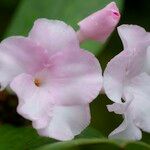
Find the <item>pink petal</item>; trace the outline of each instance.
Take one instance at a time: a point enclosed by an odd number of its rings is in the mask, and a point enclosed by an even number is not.
[[[46,125],[47,120],[48,122],[48,117],[47,113],[51,111],[52,103],[52,98],[50,93],[44,89],[36,86],[34,82],[34,78],[30,75],[26,74],[22,74],[20,75],[19,75],[12,81],[10,87],[11,85],[12,90],[16,93],[19,99],[19,104],[17,110],[19,114],[23,116],[23,117],[32,121],[34,120],[35,121],[40,119],[41,120],[46,122],[44,123],[42,123]]]
[[[122,25],[118,27],[118,32],[123,43],[124,47],[124,49],[126,49],[130,48],[131,50],[135,48],[142,49],[148,48],[147,47],[149,44],[150,46],[150,33],[146,32],[145,29],[139,26],[135,25]]]
[[[36,20],[32,29],[29,34],[29,37],[36,41],[37,42],[46,49],[47,49],[50,55],[52,55],[62,50],[66,49],[70,49],[70,50],[75,48],[79,48],[79,42],[77,38],[76,34],[72,27],[68,26],[68,25],[61,21],[56,20],[52,20],[44,19],[45,18]]]
[[[54,107],[53,116],[47,127],[43,129],[38,130],[38,133],[41,135],[54,138],[58,140],[67,141],[65,140],[70,140],[74,138],[74,136],[79,134],[89,125],[90,121],[90,113],[89,106],[87,105],[78,105],[74,106],[58,106]]]
[[[35,94],[33,95],[42,98],[42,93],[44,93],[43,95],[49,96],[48,99],[50,99],[52,104],[65,104],[69,105],[90,103],[99,93],[101,89],[102,85],[102,79],[101,68],[99,63],[97,59],[91,53],[80,50],[71,51],[67,51],[59,52],[58,54],[52,57],[51,57],[50,61],[51,65],[47,68],[44,69],[39,72],[37,72],[34,76],[30,76],[30,84],[34,85],[33,86],[33,89],[35,89],[35,91],[33,90],[27,91],[27,97],[23,98],[24,94],[25,93],[20,93],[20,95],[18,95],[18,91],[16,90],[21,90],[17,87],[22,86],[22,92],[28,87],[26,87],[21,84],[25,83],[29,83],[26,81],[26,77],[23,76],[19,77],[21,76],[16,77],[12,84],[11,83],[11,88],[15,91],[20,98],[20,99],[25,99],[30,96],[30,91],[31,93],[31,97],[31,98],[35,98],[32,95],[34,92]],[[36,87],[34,82],[36,78],[37,79],[38,79],[40,83],[40,87]],[[35,93],[37,89],[42,90]],[[41,97],[40,96],[37,95],[41,93]],[[16,82],[17,82],[19,86],[15,83]],[[27,85],[31,87],[32,87],[31,85]],[[33,103],[34,105],[34,102],[30,102]]]
[[[97,11],[97,12],[89,16],[83,20],[78,23],[80,27],[80,29],[78,33],[79,39],[83,40],[90,39],[98,41],[105,41],[109,36],[112,32],[116,26],[120,19],[120,14],[118,9],[115,3],[113,2],[109,4],[101,10]]]
[[[34,78],[30,75],[26,74],[22,74],[20,75],[19,75],[12,81],[11,86],[14,92],[18,95],[19,99],[19,104],[17,109],[18,113],[24,117],[25,118],[31,120],[34,128],[37,129],[40,135],[51,137],[60,140],[68,140],[74,138],[74,136],[78,134],[89,125],[90,121],[90,112],[88,104],[83,105],[65,106],[58,106],[53,104],[54,101],[51,93],[43,82],[43,86],[41,83],[41,86],[37,87],[34,83]],[[42,73],[40,74],[38,75],[42,75]]]
[[[126,85],[130,80],[132,78],[142,72],[144,64],[144,60],[146,55],[143,51],[137,50],[133,50],[131,51],[123,51],[112,59],[107,65],[107,66],[104,72],[104,88],[107,95],[112,101],[119,103],[121,102],[121,97],[123,97],[124,89]]]
[[[67,105],[88,103],[92,101],[97,97],[101,89],[102,85],[102,73],[100,65],[97,59],[91,53],[81,50],[68,51],[64,51],[59,53],[52,58],[51,59],[52,64],[50,68],[50,75],[52,80],[51,80],[49,84],[51,87],[52,95],[55,99],[55,103],[60,104],[67,104]]]
[[[43,68],[44,66],[48,61],[48,57],[46,51],[42,48],[36,43],[30,40],[29,38],[21,37],[15,36],[17,37],[12,37],[8,38],[1,42],[0,47],[0,82],[2,89],[6,87],[12,80],[15,76],[21,73],[25,72],[33,74],[34,73],[39,70]]]

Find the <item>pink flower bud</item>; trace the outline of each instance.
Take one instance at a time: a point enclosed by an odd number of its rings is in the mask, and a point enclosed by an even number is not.
[[[118,9],[115,3],[116,2],[111,2],[111,3],[107,5],[107,6],[100,10],[96,12],[79,22],[78,25],[80,26],[80,30],[77,32],[80,42],[82,42],[87,39],[95,40],[96,41],[100,41],[104,42],[109,36],[112,32],[116,26],[120,19],[120,14]]]

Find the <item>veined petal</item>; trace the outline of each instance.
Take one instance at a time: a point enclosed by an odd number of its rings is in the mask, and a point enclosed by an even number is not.
[[[145,29],[139,26],[135,25],[122,25],[118,27],[118,32],[121,39],[123,43],[124,47],[124,49],[126,49],[130,48],[131,50],[135,48],[138,48],[138,50],[140,46],[140,49],[144,49],[147,48],[148,45],[150,45],[150,33],[146,32]]]
[[[77,135],[81,133],[81,131],[82,131],[89,125],[90,121],[90,113],[89,106],[87,105],[76,105],[74,106],[58,106],[54,107],[53,112],[52,118],[51,119],[47,127],[43,129],[38,130],[38,133],[41,135],[54,138],[60,140],[64,141],[73,139],[75,135]]]
[[[17,37],[12,37],[8,38],[1,42],[0,47],[0,81],[1,87],[2,89],[6,87],[13,79],[18,74],[26,72],[32,74],[39,70],[43,68],[46,63],[48,63],[48,59],[47,52],[41,47],[36,43],[32,41],[28,38],[16,36]]]
[[[144,64],[144,60],[146,55],[143,51],[137,50],[133,50],[131,51],[123,51],[112,59],[107,65],[107,66],[104,72],[104,88],[107,95],[112,101],[119,103],[121,102],[121,97],[123,97],[124,89],[127,86],[131,79],[137,75],[142,72]]]
[[[93,54],[90,53],[82,50],[76,50],[72,51],[64,51],[59,53],[52,58],[51,59],[52,64],[50,68],[51,74],[50,72],[51,79],[50,84],[49,84],[51,88],[52,94],[55,100],[55,103],[60,104],[67,104],[71,105],[75,104],[88,103],[95,99],[96,97],[99,93],[101,89],[102,85],[102,73],[100,65],[98,61]]]
[[[46,19],[42,18],[44,19],[37,19],[34,24],[34,25],[29,34],[29,37],[37,42],[41,45],[46,49],[48,50],[50,56],[60,51],[65,49],[69,49],[71,50],[75,48],[79,48],[79,41],[77,38],[76,32],[73,29],[73,28],[61,21],[57,20],[50,20]]]
[[[78,23],[80,27],[80,30],[78,32],[79,39],[83,40],[90,39],[98,41],[102,41],[102,42],[106,40],[112,32],[116,26],[120,19],[120,14],[118,9],[115,3],[113,2],[112,2],[102,9],[89,16]]]

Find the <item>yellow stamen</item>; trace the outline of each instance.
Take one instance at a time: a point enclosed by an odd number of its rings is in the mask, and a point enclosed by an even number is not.
[[[35,79],[34,82],[37,87],[39,87],[41,85],[41,81],[39,79]]]

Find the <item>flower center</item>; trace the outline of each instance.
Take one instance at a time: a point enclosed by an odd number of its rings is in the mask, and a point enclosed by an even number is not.
[[[41,84],[41,81],[39,79],[35,79],[34,82],[34,83],[38,88]]]

